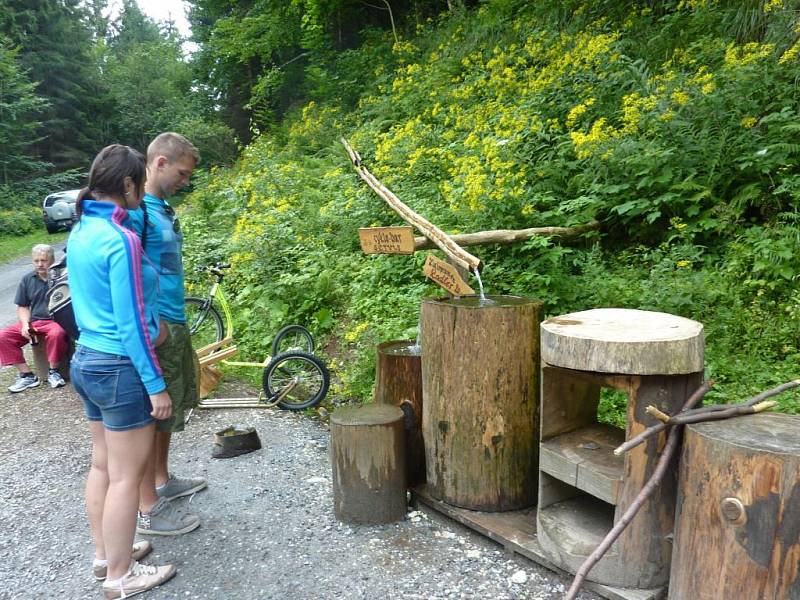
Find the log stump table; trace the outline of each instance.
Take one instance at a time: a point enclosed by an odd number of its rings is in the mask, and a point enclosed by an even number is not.
[[[669,314],[627,309],[594,309],[545,320],[541,326],[542,382],[537,533],[542,549],[556,565],[574,574],[632,502],[654,470],[667,435],[656,436],[619,458],[612,453],[615,447],[657,422],[644,411],[651,403],[666,413],[675,413],[702,382],[704,347],[702,324]],[[588,575],[590,581],[625,588],[653,589],[668,583],[677,479],[673,468],[615,543]],[[601,388],[614,388],[628,394],[626,431],[597,422],[597,412]]]
[[[400,408],[384,404],[372,404],[359,407],[338,408],[331,417],[331,457],[333,476],[334,515],[341,521],[356,524],[379,524],[397,521],[404,518],[407,509],[404,414]]]
[[[669,600],[800,600],[800,416],[766,413],[721,421],[695,424],[686,426],[681,462],[675,544],[670,583]]]

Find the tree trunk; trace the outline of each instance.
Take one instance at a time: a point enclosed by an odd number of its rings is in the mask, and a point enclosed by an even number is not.
[[[513,510],[529,506],[535,502],[538,464],[538,407],[540,302],[513,296],[489,296],[490,303],[481,303],[479,298],[471,296],[458,299],[430,299],[423,301],[421,321],[422,343],[423,419],[428,485],[431,495],[447,503],[473,510],[496,511]]]
[[[675,544],[671,573],[669,599],[711,600],[741,598],[757,600],[795,600],[800,598],[800,425],[800,417],[767,413],[721,421],[687,425],[681,461]]]
[[[393,522],[404,518],[407,506],[406,494],[405,435],[402,410],[393,406],[372,404],[364,406],[336,409],[331,418],[331,458],[333,473],[334,511],[336,518],[344,522],[360,524],[377,524]]]
[[[404,423],[406,434],[406,451],[407,483],[409,487],[413,487],[425,481],[425,456],[421,425],[423,404],[420,351],[414,348],[415,342],[410,340],[384,342],[377,347],[375,402],[398,406],[404,413]]]

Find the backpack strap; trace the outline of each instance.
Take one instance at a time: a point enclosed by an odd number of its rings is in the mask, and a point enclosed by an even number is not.
[[[140,206],[142,210],[144,219],[142,235],[141,240],[142,249],[144,250],[146,242],[148,229],[149,225],[149,220],[147,208],[146,204],[143,200]]]

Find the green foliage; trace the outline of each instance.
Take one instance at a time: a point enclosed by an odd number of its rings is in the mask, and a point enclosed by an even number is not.
[[[29,154],[60,169],[73,167],[82,164],[93,155],[103,135],[102,122],[97,116],[103,114],[103,97],[99,90],[102,86],[92,55],[92,35],[84,20],[88,13],[78,0],[39,0],[35,3],[24,0],[0,0],[0,35],[9,39],[19,50],[19,61],[31,81],[38,83],[36,94],[48,101],[35,118],[42,123],[37,132],[37,138],[29,149]]]
[[[42,123],[36,120],[37,115],[47,106],[47,101],[35,94],[35,86],[21,69],[18,60],[18,50],[10,48],[4,38],[0,35],[0,149],[0,183],[7,184],[46,166],[30,154],[29,149],[37,140],[37,133]]]
[[[40,243],[47,243],[52,244],[65,241],[68,234],[65,232],[60,232],[52,235],[46,234],[43,226],[40,221],[38,228],[32,233],[21,236],[0,236],[0,262],[4,263],[11,260],[29,256],[33,246]]]
[[[22,236],[42,228],[42,222],[41,211],[31,207],[22,207],[12,210],[0,210],[0,236]]]
[[[229,258],[234,266],[229,280],[245,349],[262,351],[279,326],[298,321],[330,340],[326,348],[339,383],[334,392],[349,398],[366,398],[372,385],[376,342],[415,337],[420,299],[439,292],[420,275],[424,256],[363,256],[357,242],[358,227],[399,224],[399,220],[353,173],[338,138],[345,134],[372,172],[412,208],[449,232],[575,224],[600,218],[603,230],[569,243],[536,238],[513,246],[481,246],[473,249],[485,262],[483,277],[489,293],[514,293],[542,298],[550,315],[606,305],[664,311],[700,320],[706,326],[708,374],[719,382],[709,399],[732,401],[796,376],[800,298],[795,290],[800,273],[797,213],[800,184],[798,133],[800,54],[792,13],[798,2],[760,3],[758,20],[745,12],[733,14],[726,3],[691,1],[592,3],[579,0],[534,3],[492,0],[475,9],[460,9],[420,22],[396,44],[387,30],[361,30],[362,46],[341,51],[316,29],[294,24],[280,42],[256,24],[292,16],[266,3],[245,3],[233,10],[219,2],[195,2],[197,15],[226,13],[230,20],[221,30],[206,23],[205,36],[222,35],[211,55],[225,64],[215,74],[234,90],[248,67],[269,80],[260,90],[272,111],[277,97],[293,85],[294,99],[314,96],[300,108],[285,105],[230,169],[213,169],[201,177],[185,208],[190,263]],[[278,67],[307,48],[316,45],[298,80]],[[623,401],[604,396],[603,415],[610,422],[620,419]],[[798,411],[798,394],[781,397],[782,410]]]

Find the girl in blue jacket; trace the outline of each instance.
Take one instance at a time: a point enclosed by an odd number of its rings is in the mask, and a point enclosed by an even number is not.
[[[140,206],[144,194],[145,160],[139,152],[126,146],[112,145],[103,149],[92,162],[88,184],[79,194],[77,208],[80,220],[71,232],[67,245],[70,288],[74,312],[80,335],[71,366],[72,383],[84,402],[93,444],[91,465],[86,486],[87,511],[95,545],[94,576],[103,582],[105,600],[129,597],[163,583],[176,573],[173,565],[156,567],[136,562],[153,549],[147,541],[134,544],[139,489],[153,441],[155,419],[169,418],[171,403],[154,349],[159,333],[156,299],[158,279],[155,269],[144,260],[139,236],[122,225],[128,210]]]

